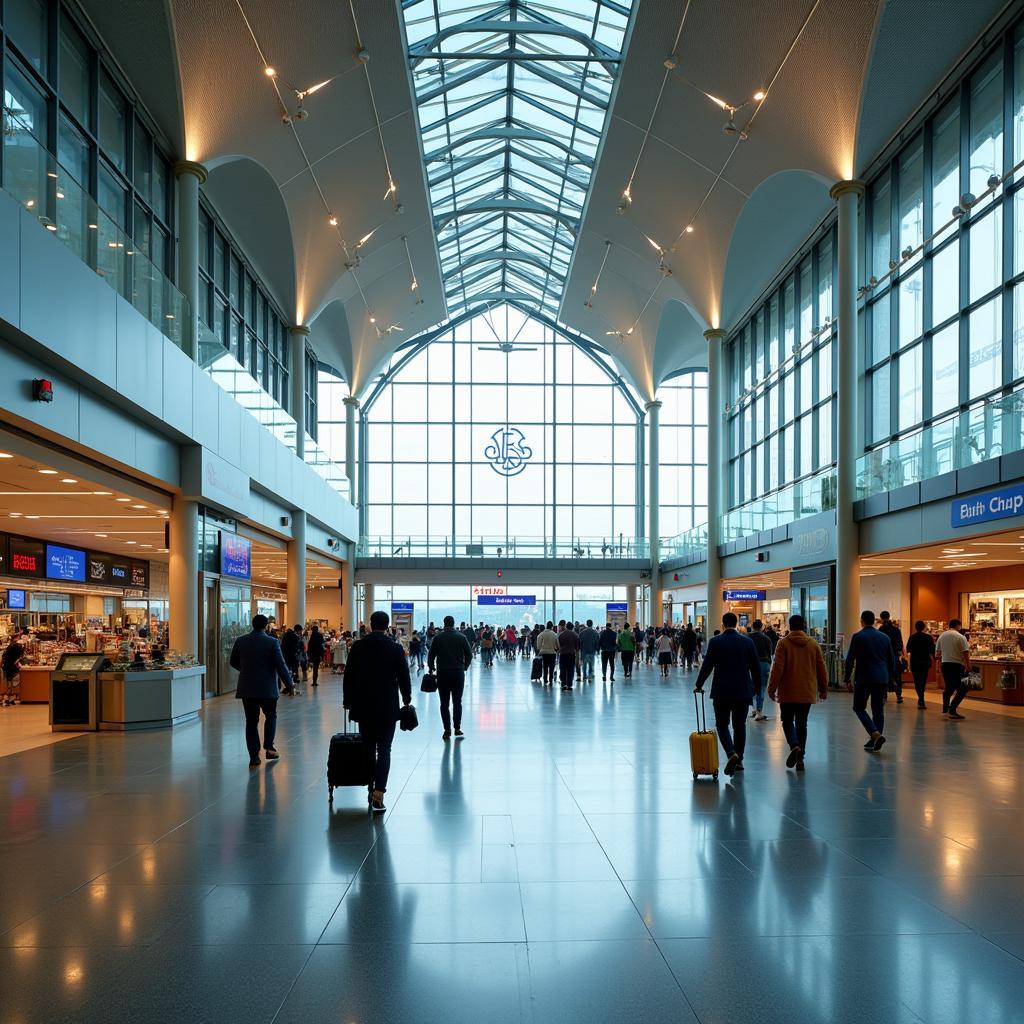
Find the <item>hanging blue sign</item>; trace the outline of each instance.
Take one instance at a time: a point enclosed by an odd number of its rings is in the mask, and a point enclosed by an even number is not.
[[[1015,516],[1024,515],[1024,484],[1018,484],[967,498],[959,498],[951,503],[951,527],[956,528]]]
[[[414,609],[414,602],[391,602],[391,608],[392,614],[399,613],[412,613]]]
[[[764,601],[766,598],[766,591],[762,590],[725,590],[723,593],[723,599],[727,601]]]
[[[484,448],[484,456],[490,463],[493,470],[500,475],[507,477],[518,475],[522,471],[533,454],[533,450],[525,444],[525,435],[518,428],[507,426],[494,432],[491,436],[492,443]]]
[[[626,613],[628,610],[628,604],[625,602],[607,603],[606,610],[609,615],[613,612],[617,612]]]
[[[477,595],[476,602],[478,606],[536,606],[536,595]]]
[[[221,530],[220,535],[220,571],[222,576],[232,579],[247,580],[251,578],[251,542],[246,538],[233,534]]]

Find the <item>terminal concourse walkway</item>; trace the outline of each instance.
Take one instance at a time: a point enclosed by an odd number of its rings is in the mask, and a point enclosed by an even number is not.
[[[398,736],[384,819],[368,818],[363,791],[341,790],[329,809],[323,772],[329,736],[339,728],[340,678],[280,703],[279,762],[248,771],[239,702],[227,697],[208,703],[200,720],[171,732],[87,735],[0,759],[0,1024],[52,1022],[260,1024],[486,1022],[701,1022],[705,1024],[1024,1022],[1024,721],[965,710],[967,722],[946,723],[935,708],[887,705],[890,741],[880,756],[867,754],[846,693],[812,710],[806,774],[787,773],[778,719],[750,727],[746,772],[733,782],[690,779],[687,736],[693,727],[692,677],[676,669],[664,684],[653,667],[566,695],[528,682],[528,663],[498,663],[492,671],[472,670],[464,743],[442,744],[435,697],[417,694],[420,730]]]

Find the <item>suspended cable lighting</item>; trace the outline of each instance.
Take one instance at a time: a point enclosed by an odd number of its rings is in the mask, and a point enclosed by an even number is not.
[[[597,293],[600,281],[610,254],[612,243],[609,239],[604,242],[605,250],[598,273],[590,290],[590,294],[584,304],[585,308],[593,309],[593,300]]]

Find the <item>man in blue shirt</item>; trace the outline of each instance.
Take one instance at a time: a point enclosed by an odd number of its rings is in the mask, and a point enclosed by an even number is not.
[[[869,741],[864,745],[865,750],[878,752],[885,743],[884,728],[884,710],[889,682],[896,670],[893,646],[888,636],[874,628],[875,614],[866,609],[861,616],[862,629],[852,636],[846,658],[844,680],[847,684],[854,677],[853,710],[869,735]],[[871,716],[865,711],[870,698]]]
[[[715,712],[716,729],[728,759],[723,772],[728,776],[743,770],[742,760],[745,747],[747,710],[751,704],[753,695],[761,680],[761,671],[755,646],[749,638],[737,631],[738,618],[733,612],[726,612],[722,619],[724,630],[709,642],[695,685],[695,691],[702,691],[704,682],[714,669],[711,697]],[[730,718],[734,737],[730,735]]]

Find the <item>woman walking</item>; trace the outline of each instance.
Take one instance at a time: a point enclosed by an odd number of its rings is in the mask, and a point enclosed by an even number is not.
[[[663,678],[668,678],[669,672],[669,667],[672,665],[674,658],[672,639],[667,630],[662,630],[659,635],[655,644],[658,658],[658,664]]]
[[[782,725],[790,750],[786,766],[803,772],[807,738],[807,722],[810,709],[817,699],[827,700],[828,675],[820,646],[806,634],[806,622],[801,615],[793,615],[789,620],[790,631],[777,645],[768,683],[769,698],[780,703]]]

